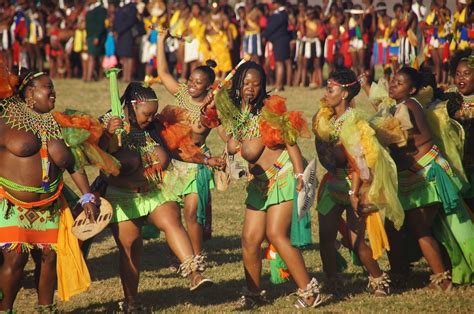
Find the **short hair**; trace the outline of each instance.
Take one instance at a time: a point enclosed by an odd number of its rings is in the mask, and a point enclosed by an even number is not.
[[[410,81],[411,85],[411,86],[415,88],[415,94],[419,91],[422,86],[422,80],[419,71],[412,67],[409,67],[405,66],[400,69],[397,73],[397,74],[401,74],[407,76]]]
[[[205,65],[198,66],[193,72],[195,71],[199,71],[203,73],[207,76],[209,86],[210,84],[211,86],[214,82],[216,77],[215,73],[213,69],[217,66],[217,63],[213,60],[207,60]]]

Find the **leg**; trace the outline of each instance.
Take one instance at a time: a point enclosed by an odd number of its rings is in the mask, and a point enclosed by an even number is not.
[[[317,57],[313,59],[315,60],[314,61],[313,65],[314,69],[314,78],[313,82],[319,87],[320,86],[322,86],[323,80],[322,75],[322,71],[320,59],[321,58]]]
[[[318,214],[319,224],[320,250],[321,259],[323,264],[323,270],[327,278],[330,279],[336,277],[337,272],[335,240],[336,240],[340,219],[343,209],[337,206],[329,211],[326,215]]]
[[[93,55],[89,54],[88,56],[87,65],[87,73],[86,80],[87,82],[91,82],[95,71],[95,58],[97,58]]]
[[[405,255],[403,244],[403,229],[399,230],[396,230],[392,222],[386,219],[385,224],[385,230],[386,230],[390,246],[390,251],[387,252],[388,257],[390,265],[391,274],[399,275],[403,276],[408,273],[409,269],[409,264]]]
[[[417,239],[423,254],[434,274],[443,273],[446,269],[442,260],[441,251],[438,243],[431,234],[431,226],[436,216],[439,205],[429,207],[413,209],[406,212],[406,217],[410,230]]]
[[[54,293],[56,282],[56,253],[52,250],[47,251],[43,251],[41,255],[41,268],[37,290],[38,290],[38,305],[49,305],[54,303]]]
[[[134,304],[138,293],[139,273],[143,243],[141,236],[141,221],[138,219],[132,220],[111,224],[111,229],[119,250],[119,269],[126,302],[129,304]]]
[[[4,296],[0,301],[0,311],[12,309],[16,296],[19,291],[24,268],[28,260],[28,253],[18,253],[14,250],[10,251],[6,249],[2,250],[3,258],[3,263],[0,269],[0,291],[2,291]]]
[[[372,251],[365,241],[365,230],[366,226],[365,222],[367,218],[363,216],[359,217],[355,216],[353,209],[346,210],[348,222],[348,226],[350,230],[351,244],[353,248],[358,254],[361,261],[366,268],[371,277],[376,278],[380,277],[383,274],[376,260],[373,259],[372,255]]]
[[[301,78],[301,84],[302,86],[306,86],[306,82],[308,74],[308,58],[307,60],[304,56],[303,59],[302,63]]]
[[[441,79],[440,66],[439,67],[440,61],[438,54],[438,50],[437,48],[433,48],[431,51],[431,56],[433,60],[434,66],[434,73],[436,77],[437,82],[439,83]]]
[[[291,242],[288,236],[288,231],[291,223],[293,204],[292,200],[269,207],[266,225],[266,235],[268,239],[275,247],[280,255],[287,265],[290,273],[298,287],[302,289],[305,289],[310,280],[301,252],[296,248],[291,245]]]
[[[292,63],[291,59],[286,59],[285,62],[286,81],[286,83],[287,86],[292,86],[292,78],[293,74]]]
[[[196,254],[200,254],[202,249],[203,233],[203,226],[198,223],[197,220],[198,198],[198,194],[192,193],[185,196],[184,201],[184,219],[186,223],[188,233],[192,244],[193,250]]]
[[[284,86],[284,62],[282,61],[276,61],[276,82],[275,84],[277,89],[282,90],[283,90]]]
[[[180,210],[178,206],[175,202],[168,202],[156,208],[148,217],[148,221],[154,224],[154,225],[165,233],[166,239],[168,244],[181,263],[187,258],[194,255],[194,253],[192,245],[188,235],[181,222],[180,214]]]
[[[301,79],[302,62],[302,58],[303,57],[299,56],[297,58],[297,67],[296,69],[294,78],[293,83],[294,86],[299,86]]]
[[[262,265],[261,256],[261,244],[265,238],[265,226],[266,212],[248,208],[247,208],[245,213],[244,224],[242,234],[242,251],[245,274],[248,289],[252,292],[260,292],[260,278]]]
[[[158,228],[164,231],[168,244],[180,261],[181,263],[180,270],[183,276],[187,276],[191,281],[191,285],[190,290],[192,291],[206,284],[212,283],[212,281],[202,276],[201,273],[204,269],[204,261],[201,259],[196,259],[191,242],[188,235],[181,222],[180,214],[180,210],[176,202],[167,202],[156,209],[148,216],[148,220]],[[193,263],[198,269],[193,269]]]

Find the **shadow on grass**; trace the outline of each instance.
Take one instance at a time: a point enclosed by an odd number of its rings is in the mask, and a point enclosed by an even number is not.
[[[200,307],[213,306],[225,304],[238,299],[238,293],[244,285],[243,280],[234,280],[224,281],[207,288],[194,292],[189,291],[189,289],[182,287],[176,287],[160,290],[145,290],[139,292],[139,298],[141,303],[147,308],[154,311],[164,310],[178,306],[195,306]],[[87,307],[77,308],[72,311],[72,313],[97,312],[105,312],[110,313],[118,310],[118,300],[105,303],[95,303],[87,305]],[[219,293],[216,292],[218,288]]]
[[[208,262],[212,267],[230,263],[240,262],[242,258],[240,250],[240,238],[236,236],[217,236],[204,243],[204,247],[208,255]],[[163,238],[156,240],[149,240],[144,242],[141,267],[141,271],[155,271],[162,268],[166,268],[170,266],[169,255],[169,250],[167,245]],[[118,276],[118,269],[119,253],[117,248],[108,253],[97,257],[88,258],[87,263],[93,280],[102,280]],[[105,239],[101,234],[92,244],[91,250],[93,250],[95,245],[100,245],[100,242]],[[168,277],[177,276],[174,274],[170,274]]]

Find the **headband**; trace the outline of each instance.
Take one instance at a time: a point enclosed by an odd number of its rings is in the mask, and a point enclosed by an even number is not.
[[[329,86],[332,85],[339,86],[345,88],[353,86],[357,84],[358,83],[360,83],[360,79],[358,77],[358,79],[352,82],[344,84],[339,83],[332,79],[330,79],[327,81],[327,85]]]
[[[472,68],[474,68],[474,54],[472,54],[468,57],[465,57],[460,60],[460,62],[464,62],[463,61],[467,62],[469,67]]]
[[[27,84],[34,79],[35,79],[43,75],[47,75],[46,74],[45,72],[39,72],[35,73],[32,72],[28,73],[21,83],[18,89],[19,93],[20,92],[25,88]]]

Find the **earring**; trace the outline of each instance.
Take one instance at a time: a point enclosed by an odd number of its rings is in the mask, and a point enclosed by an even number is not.
[[[240,98],[240,90],[236,90],[236,94],[237,98]]]

